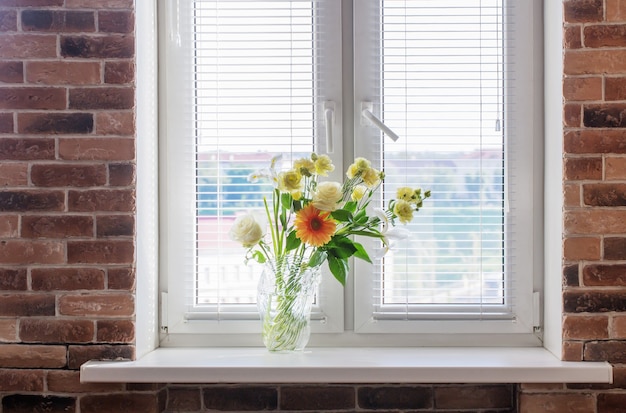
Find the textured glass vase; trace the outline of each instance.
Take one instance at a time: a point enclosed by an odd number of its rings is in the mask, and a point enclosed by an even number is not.
[[[301,258],[289,256],[281,260],[268,261],[265,265],[259,281],[257,301],[262,325],[262,333],[263,343],[269,351],[278,352],[300,351],[304,349],[310,337],[310,316],[312,304],[320,281],[321,273],[319,266],[310,267],[303,263]]]

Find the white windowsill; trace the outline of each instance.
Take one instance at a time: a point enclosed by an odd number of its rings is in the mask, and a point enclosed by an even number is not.
[[[89,361],[81,367],[81,382],[214,383],[549,383],[611,383],[612,373],[610,364],[605,362],[562,362],[544,348],[399,348],[311,348],[299,353],[273,354],[262,348],[160,348],[135,361]]]

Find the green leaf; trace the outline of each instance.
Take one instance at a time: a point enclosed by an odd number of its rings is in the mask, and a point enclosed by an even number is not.
[[[348,238],[344,237],[337,238],[333,238],[327,250],[328,250],[329,254],[335,257],[340,258],[344,258],[346,259],[352,256],[357,250],[356,246],[355,246],[353,241]]]
[[[328,266],[331,272],[336,279],[345,287],[345,282],[347,277],[348,269],[348,263],[347,259],[340,258],[334,257],[336,256],[329,255],[327,259],[328,259]]]
[[[344,209],[338,209],[332,212],[331,211],[331,216],[336,220],[342,222],[348,222],[352,220],[352,214],[351,212]]]
[[[295,249],[301,245],[301,241],[296,235],[296,231],[294,230],[288,234],[287,238],[286,247],[286,251],[290,251]]]
[[[355,257],[363,260],[369,263],[373,263],[372,262],[367,252],[364,247],[359,243],[355,242],[352,244],[356,247],[356,251],[354,254]]]
[[[313,267],[321,265],[327,257],[327,253],[318,249],[312,255],[309,261],[308,266]]]
[[[252,258],[259,263],[263,264],[264,263],[266,262],[266,258],[262,252],[257,250],[252,252]]]
[[[287,210],[291,210],[292,203],[293,199],[290,193],[282,193],[280,197],[280,201],[283,208],[283,209]]]
[[[353,201],[348,201],[344,206],[342,209],[346,210],[352,213],[353,213],[356,211],[357,203]]]

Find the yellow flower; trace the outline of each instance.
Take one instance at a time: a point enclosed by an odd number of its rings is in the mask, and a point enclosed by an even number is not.
[[[413,218],[413,214],[414,210],[410,203],[401,199],[396,201],[393,210],[394,214],[399,218],[400,222],[405,224],[410,222]]]
[[[335,168],[329,156],[327,155],[319,155],[315,160],[314,165],[315,163],[315,170],[318,175],[323,176],[327,176],[329,172],[332,172]]]
[[[362,199],[365,194],[368,188],[364,185],[358,185],[354,187],[351,195],[351,199],[354,201],[358,201]]]
[[[397,189],[397,199],[400,199],[410,203],[415,203],[417,199],[416,192],[415,190],[409,187],[401,187]]]
[[[301,158],[294,161],[293,168],[294,170],[299,172],[302,175],[307,176],[311,176],[315,172],[316,168],[315,163],[311,159],[305,158]]]
[[[365,172],[371,168],[371,164],[369,160],[360,157],[355,159],[354,164],[350,165],[347,171],[347,177],[351,179],[355,177],[363,175]]]
[[[335,211],[339,206],[338,202],[341,201],[343,196],[341,184],[331,181],[329,182],[323,182],[318,185],[312,196],[312,204],[317,208],[323,211]]]
[[[373,168],[370,168],[366,170],[362,176],[362,178],[365,184],[370,188],[376,186],[380,181],[380,171],[377,170]]]
[[[310,204],[299,210],[296,214],[294,225],[296,229],[296,237],[305,243],[315,247],[319,247],[328,243],[331,239],[336,229],[336,225],[335,221],[329,218],[330,212],[323,212],[318,209],[314,205]]]
[[[278,177],[278,186],[279,190],[292,193],[293,194],[299,192],[303,189],[302,176],[297,170],[290,170],[285,172],[281,172]]]

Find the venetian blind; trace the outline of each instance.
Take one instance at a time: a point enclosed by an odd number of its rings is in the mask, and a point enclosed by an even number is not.
[[[181,133],[180,144],[186,146],[188,162],[192,163],[191,221],[186,222],[193,230],[187,238],[184,262],[189,262],[185,285],[186,319],[257,319],[256,286],[260,268],[253,263],[244,264],[245,249],[229,237],[229,230],[238,215],[253,210],[263,213],[263,195],[271,198],[272,182],[249,182],[249,174],[268,168],[272,159],[278,155],[283,157],[275,166],[277,171],[288,168],[294,159],[309,156],[313,150],[324,154],[331,141],[325,137],[328,130],[323,109],[339,102],[340,46],[336,45],[329,31],[338,30],[336,4],[314,0],[196,0],[179,6],[176,19],[171,25],[174,35],[184,39],[180,47],[187,50],[185,60],[177,63],[189,69],[188,101],[183,103],[190,111],[185,120],[191,124],[185,134]],[[341,154],[339,146],[333,155]]]
[[[408,226],[411,236],[400,242],[378,262],[377,279],[370,285],[373,292],[371,313],[374,319],[466,319],[515,318],[516,282],[512,237],[516,236],[510,197],[519,197],[508,175],[519,173],[509,161],[515,149],[514,139],[528,139],[511,128],[518,96],[515,87],[515,6],[503,0],[380,0],[378,8],[362,15],[361,27],[377,26],[379,35],[367,41],[374,47],[356,48],[377,58],[367,58],[371,89],[366,98],[378,105],[382,121],[401,138],[396,141],[375,134],[372,153],[386,173],[383,203],[395,196],[396,189],[401,186],[422,187],[431,190],[432,196]]]

